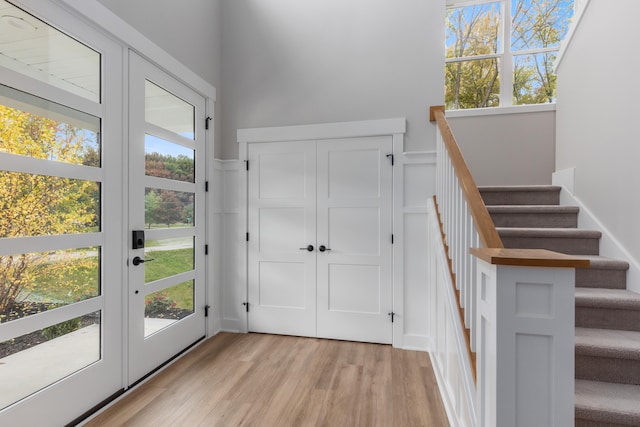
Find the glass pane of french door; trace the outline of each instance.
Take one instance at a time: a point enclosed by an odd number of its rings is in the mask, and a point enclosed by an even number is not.
[[[129,254],[129,382],[133,383],[205,335],[204,303],[204,242],[205,228],[204,159],[205,155],[204,132],[204,115],[205,99],[133,53],[130,56],[130,117],[129,221],[132,239]],[[134,246],[133,232],[137,232]],[[144,245],[137,244],[140,238]]]

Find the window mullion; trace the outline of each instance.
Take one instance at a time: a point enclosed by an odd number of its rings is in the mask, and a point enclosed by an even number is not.
[[[528,49],[518,50],[514,52],[514,55],[534,55],[544,53],[551,53],[559,51],[559,47],[557,46],[552,46],[554,47],[540,48],[534,48]]]
[[[465,62],[469,61],[491,59],[497,58],[501,58],[503,56],[499,53],[496,53],[492,54],[481,55],[469,56],[459,57],[447,58],[445,59],[445,63]]]
[[[503,50],[503,55],[499,65],[500,71],[500,106],[503,107],[513,106],[513,57],[511,49],[511,32],[512,28],[511,7],[511,0],[504,0],[502,4],[502,34],[503,40],[502,44]]]

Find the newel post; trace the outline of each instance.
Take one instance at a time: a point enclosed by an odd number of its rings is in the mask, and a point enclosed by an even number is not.
[[[473,249],[472,253],[477,257],[477,376],[477,419],[481,427],[574,426],[574,301],[575,267],[588,267],[589,261],[547,251],[496,249]]]

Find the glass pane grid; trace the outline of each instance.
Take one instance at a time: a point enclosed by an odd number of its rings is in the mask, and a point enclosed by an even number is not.
[[[160,291],[145,295],[145,307],[144,334],[145,338],[163,329],[168,327],[194,313],[194,281],[190,280],[176,285]]]
[[[91,247],[45,252],[0,256],[0,324],[8,322],[99,296],[100,292],[100,247]]]
[[[99,133],[101,120],[95,117],[0,84],[0,152],[85,166],[100,167],[100,146]]]
[[[145,223],[147,228],[191,227],[195,225],[195,220],[194,216],[195,208],[195,193],[159,189],[155,188],[145,188]]]
[[[500,103],[499,59],[484,59],[482,60],[474,60],[445,64],[445,101],[447,109],[460,109],[479,108],[498,107]]]
[[[521,50],[538,49],[554,47],[558,47],[566,35],[573,12],[573,0],[542,1],[538,0],[511,0],[511,50],[515,52]]]
[[[0,410],[100,360],[101,356],[101,311],[97,311],[56,324],[0,343]]]
[[[177,134],[190,139],[195,139],[195,107],[176,96],[154,83],[147,80],[145,83],[145,120],[150,123]]]
[[[494,54],[502,52],[501,17],[501,2],[492,2],[461,7],[455,7],[447,9],[446,28],[446,58],[460,58]]]
[[[149,283],[164,278],[185,272],[190,271],[194,269],[194,259],[195,255],[194,248],[194,236],[187,237],[157,240],[150,240],[145,243],[145,261],[154,260],[151,262],[145,262],[144,266],[145,272],[145,283]]]
[[[148,134],[145,137],[145,175],[150,176],[194,183],[195,181],[195,150],[165,140]]]
[[[100,232],[100,216],[101,186],[98,182],[23,173],[0,171],[0,193],[2,200],[0,207],[0,238],[85,233]]]
[[[101,55],[90,48],[4,0],[0,0],[2,15],[0,19],[0,65],[95,102],[100,102],[100,71]]]
[[[514,55],[513,60],[513,99],[514,105],[523,105],[551,103],[556,101],[556,75],[553,68],[557,56],[557,52],[547,52],[543,53],[522,55]]]

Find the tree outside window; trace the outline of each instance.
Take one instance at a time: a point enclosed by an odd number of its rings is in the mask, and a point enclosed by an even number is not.
[[[573,0],[522,0],[478,1],[449,0],[446,19],[445,99],[446,109],[462,109],[550,103],[555,102],[556,80],[553,65],[573,14]]]

